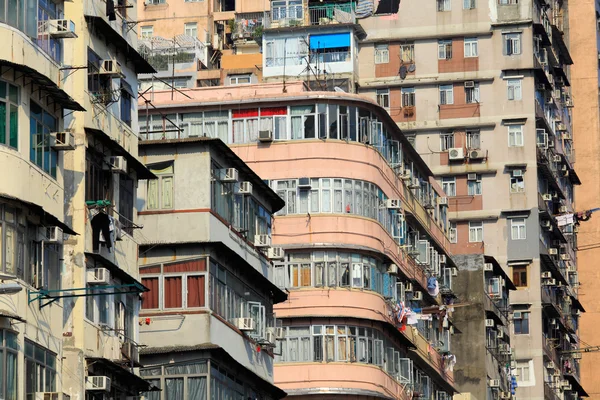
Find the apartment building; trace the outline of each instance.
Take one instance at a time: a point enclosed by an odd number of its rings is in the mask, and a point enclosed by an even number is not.
[[[139,227],[134,209],[137,180],[157,178],[138,160],[137,113],[138,73],[147,73],[155,71],[137,52],[137,34],[132,28],[137,9],[122,2],[99,2],[91,1],[65,2],[64,10],[51,18],[65,18],[56,29],[69,32],[76,36],[59,47],[53,42],[48,46],[62,56],[61,72],[54,75],[86,112],[64,114],[64,125],[67,132],[62,146],[70,145],[71,151],[64,153],[62,180],[66,199],[63,203],[65,219],[76,233],[64,241],[61,271],[62,291],[49,293],[47,303],[61,304],[63,313],[55,320],[62,324],[58,337],[62,342],[62,391],[75,399],[121,398],[138,396],[149,389],[149,384],[133,372],[138,365],[140,293],[149,290],[140,283],[138,269],[138,246],[132,235]],[[40,134],[47,131],[45,111],[37,125]],[[52,164],[56,158],[52,152],[41,165]],[[56,196],[48,189],[45,196]],[[54,9],[54,3],[48,2],[48,7]]]
[[[481,254],[494,257],[508,273],[517,289],[509,296],[513,312],[510,344],[515,361],[514,372],[517,382],[516,397],[532,399],[576,398],[587,395],[581,384],[576,350],[579,346],[578,317],[583,310],[578,295],[576,248],[576,228],[573,222],[573,186],[581,183],[574,169],[569,78],[570,57],[566,4],[531,1],[506,1],[490,2],[440,0],[432,3],[402,3],[397,15],[368,18],[360,22],[368,37],[359,44],[360,90],[387,108],[393,119],[414,144],[415,148],[433,172],[449,198],[450,233],[455,254]],[[492,379],[487,385],[496,386]]]
[[[452,369],[455,363],[450,339],[454,330],[452,281],[458,273],[448,251],[446,201],[431,172],[384,109],[366,98],[350,94],[310,91],[304,82],[283,83],[241,86],[234,88],[198,88],[175,92],[156,92],[147,116],[140,114],[141,134],[160,155],[155,161],[171,157],[161,146],[220,138],[285,201],[285,207],[278,206],[270,227],[272,245],[284,250],[268,253],[274,264],[269,276],[276,286],[289,292],[286,300],[273,306],[278,322],[273,382],[289,396],[301,398],[383,398],[408,399],[415,395],[438,400],[450,398],[455,391]],[[230,227],[232,238],[247,229],[234,220]],[[179,327],[181,317],[174,318],[168,326]],[[174,258],[171,250],[161,255],[165,261]],[[150,322],[147,332],[150,340],[154,322]],[[156,321],[157,331],[168,323]],[[246,332],[249,339],[258,332]],[[398,167],[407,173],[397,174]]]
[[[282,248],[271,247],[272,214],[282,208],[285,203],[259,177],[218,138],[188,136],[178,139],[148,139],[140,142],[140,154],[159,179],[142,182],[138,189],[140,223],[145,227],[140,236],[141,249],[140,270],[143,285],[151,290],[142,296],[140,339],[143,344],[141,375],[163,391],[146,394],[149,399],[187,399],[191,400],[232,398],[277,399],[285,397],[285,392],[273,385],[274,346],[282,330],[273,310],[274,304],[284,302],[287,295],[273,283],[273,267],[271,258],[283,257]]]
[[[0,397],[6,399],[32,399],[41,392],[64,392],[64,379],[70,372],[63,370],[62,305],[44,299],[47,292],[61,289],[60,275],[63,268],[63,237],[77,234],[65,214],[64,207],[67,196],[64,189],[66,172],[65,157],[72,147],[64,144],[63,114],[83,110],[82,104],[74,99],[72,91],[64,88],[60,76],[62,61],[62,46],[72,39],[73,34],[52,29],[52,18],[59,18],[63,10],[62,2],[48,4],[35,2],[31,7],[17,9],[16,5],[2,3],[0,7],[0,36],[6,40],[0,51],[0,108],[3,121],[0,125],[0,164],[4,171],[0,184],[0,273],[2,281],[0,285]]]
[[[573,127],[574,147],[579,165],[586,166],[577,172],[583,184],[575,189],[577,212],[596,208],[598,203],[598,149],[600,130],[598,90],[600,80],[598,58],[599,41],[598,37],[600,6],[597,2],[576,3],[572,2],[569,6],[569,16],[570,26],[569,33],[572,57],[575,62],[571,70],[570,82],[576,106],[573,110]],[[578,248],[579,278],[581,282],[594,282],[596,274],[593,266],[599,255],[597,246],[600,236],[599,218],[595,216],[580,225],[578,236]],[[593,289],[593,285],[582,284],[580,291],[581,300],[586,310],[580,320],[580,332],[582,347],[597,346],[600,341],[597,337],[597,327],[600,320],[598,297]],[[600,352],[584,352],[581,364],[581,375],[587,392],[592,400],[600,398],[600,385],[595,378],[597,374],[597,366],[600,361]]]

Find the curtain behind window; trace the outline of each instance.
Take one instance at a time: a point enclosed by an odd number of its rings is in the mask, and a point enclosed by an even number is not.
[[[188,390],[188,399],[207,400],[207,377],[190,377],[187,382]]]

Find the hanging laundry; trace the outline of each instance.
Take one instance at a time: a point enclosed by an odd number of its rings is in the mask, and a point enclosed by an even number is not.
[[[428,277],[427,289],[429,294],[434,297],[438,295],[439,293],[439,284],[436,278],[434,277],[430,277],[429,279]]]
[[[114,4],[114,0],[106,0],[106,17],[107,15],[109,21],[113,21],[116,20],[115,8]]]
[[[407,314],[406,319],[406,324],[409,325],[415,325],[418,323],[419,317],[422,314],[410,313],[412,314]]]
[[[362,18],[366,18],[372,15],[373,11],[373,0],[358,0],[355,11],[356,17],[356,18],[360,19]]]
[[[103,238],[107,248],[112,248],[110,225],[111,223],[110,218],[105,212],[101,212],[94,216],[91,221],[92,233],[92,237],[93,251],[98,251],[100,246],[100,233],[102,233]],[[114,228],[114,222],[113,224],[113,230]]]

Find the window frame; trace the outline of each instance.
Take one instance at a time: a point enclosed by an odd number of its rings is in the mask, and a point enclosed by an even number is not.
[[[455,146],[455,137],[454,132],[440,132],[439,136],[440,138],[440,151],[442,152],[449,151],[450,148],[454,148]]]
[[[400,53],[400,59],[401,63],[410,64],[414,63],[415,55],[415,48],[413,43],[409,44],[401,44],[399,49]],[[411,57],[406,57],[408,55]]]
[[[415,107],[416,105],[416,100],[415,87],[402,87],[401,90],[401,99],[402,103],[401,106],[404,107]]]
[[[375,44],[374,49],[374,59],[375,57],[374,63],[377,64],[385,64],[389,63],[389,44]]]
[[[469,38],[464,38],[464,58],[476,58],[479,56],[478,53],[478,38],[476,37],[467,37]]]
[[[513,323],[514,333],[516,335],[529,335],[531,326],[530,325],[530,316],[531,312],[523,310],[524,311],[518,310],[514,310],[521,312],[521,319],[513,319]],[[525,321],[523,320],[528,321],[525,323],[519,321]],[[517,326],[519,326],[519,330],[517,332]]]
[[[439,104],[442,105],[453,105],[454,103],[454,88],[453,84],[446,84],[442,85],[439,85]]]
[[[529,285],[529,270],[527,264],[516,264],[508,266],[512,268],[512,277],[514,285],[518,288],[527,288]],[[526,277],[523,281],[523,274]]]
[[[437,11],[440,12],[444,12],[451,11],[452,9],[451,2],[453,1],[449,0],[437,0]]]
[[[228,76],[228,80],[230,85],[240,85],[251,84],[252,82],[252,74],[234,74]],[[245,80],[246,78],[249,82],[240,82],[240,79]]]
[[[511,240],[526,240],[526,232],[527,218],[521,217],[517,218],[510,218],[511,224]],[[515,227],[516,229],[516,236],[515,233]]]
[[[147,166],[156,175],[158,179],[151,180],[147,180],[146,189],[146,197],[145,210],[166,210],[175,208],[174,200],[175,188],[175,180],[174,161],[170,161],[168,166],[162,169],[163,171],[170,168],[171,171],[162,173],[157,170],[153,170],[152,165]],[[164,181],[171,178],[172,182],[170,192],[172,205],[169,207],[164,205],[163,193],[164,191]],[[150,207],[150,195],[151,185],[153,185],[156,184],[156,197],[157,203],[156,207]]]
[[[149,39],[153,37],[154,35],[154,27],[155,26],[151,25],[140,26],[140,37],[143,39]]]
[[[447,60],[452,59],[452,44],[453,44],[451,39],[442,39],[438,40],[438,60]]]
[[[465,87],[464,89],[465,93],[465,103],[468,104],[476,104],[480,103],[480,91],[479,82],[474,82],[474,87],[470,88]]]
[[[519,32],[503,32],[503,55],[508,56],[518,55],[522,54],[522,34]]]
[[[465,133],[466,139],[467,148],[470,149],[481,149],[481,131],[478,129],[466,129]],[[473,146],[473,137],[477,137],[477,146]]]
[[[482,178],[481,174],[476,174],[476,179],[474,180],[467,180],[467,184],[468,194],[469,196],[473,196],[482,195]]]
[[[384,89],[376,89],[376,96],[377,104],[381,107],[385,109],[389,109],[390,107],[390,90],[391,89],[388,88]]]
[[[535,380],[534,367],[533,360],[516,360],[516,368],[515,376],[519,387],[526,387],[535,386]],[[518,380],[526,367],[529,380]],[[525,364],[527,365],[522,365]]]
[[[507,124],[508,138],[508,147],[524,147],[524,124]]]
[[[442,180],[441,185],[447,197],[455,197],[456,195],[456,177],[454,176],[446,176],[441,178],[443,179]],[[450,189],[452,190],[446,190],[446,188]]]
[[[483,228],[484,230],[483,222],[484,221],[469,221],[469,243],[483,243],[484,239],[484,235]]]
[[[198,23],[196,22],[188,22],[184,23],[184,35],[192,37],[197,39],[198,35]],[[195,34],[189,34],[192,33],[195,32]]]
[[[507,86],[507,100],[512,101],[518,101],[522,100],[522,78],[506,78]]]
[[[458,243],[458,230],[457,223],[455,222],[450,222],[449,225],[449,229],[448,236],[450,243],[454,243],[452,244]]]
[[[0,85],[5,86],[5,95],[0,99],[0,103],[4,103],[5,107],[5,131],[0,134],[0,138],[4,136],[4,141],[0,141],[0,144],[16,150],[19,149],[20,136],[19,131],[19,115],[21,108],[21,87],[4,80],[0,80]],[[41,109],[49,114],[58,121],[58,118],[54,117],[54,114],[47,112],[40,104],[39,106]],[[15,117],[15,123],[11,125],[12,117]],[[15,127],[17,131],[13,131],[12,127]]]
[[[25,382],[25,394],[27,398],[33,394],[34,398],[37,393],[44,392],[56,392],[57,370],[57,354],[42,346],[30,340],[25,339],[24,349],[25,377],[32,376],[34,381],[30,382],[26,377]],[[44,360],[40,360],[38,356],[38,350],[44,353]],[[33,392],[30,392],[31,388],[27,388],[29,382],[34,384]],[[34,367],[34,371],[28,371],[30,367]],[[50,359],[54,361],[51,362],[47,361]],[[50,382],[47,381],[50,377]],[[42,382],[40,382],[40,377]]]

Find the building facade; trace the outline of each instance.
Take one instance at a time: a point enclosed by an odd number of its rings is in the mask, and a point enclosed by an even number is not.
[[[598,203],[598,174],[599,166],[597,158],[600,130],[598,91],[600,79],[597,55],[600,48],[598,37],[598,15],[600,7],[596,2],[584,3],[573,2],[569,5],[570,39],[572,56],[575,62],[571,70],[571,82],[573,97],[577,106],[573,109],[574,147],[577,157],[578,165],[583,166],[578,172],[583,185],[575,189],[577,212],[596,208]],[[579,278],[581,282],[592,282],[598,277],[592,265],[599,255],[596,245],[600,237],[600,225],[597,215],[579,226],[578,247]],[[587,344],[581,347],[599,345],[596,333],[600,317],[599,302],[592,285],[582,284],[580,288],[581,300],[586,310],[580,320],[581,341]],[[584,352],[581,364],[581,374],[587,392],[592,400],[600,398],[600,385],[595,378],[600,355],[598,352]]]
[[[140,221],[145,227],[140,238],[141,252],[140,272],[143,284],[151,290],[143,295],[141,339],[143,344],[141,374],[163,391],[150,394],[148,399],[223,399],[227,398],[280,399],[286,394],[273,385],[274,346],[281,329],[273,309],[274,304],[284,301],[287,295],[272,283],[273,267],[269,257],[281,256],[281,249],[271,248],[272,214],[283,206],[283,201],[218,138],[190,137],[170,140],[145,140],[140,143],[140,155],[160,179],[145,182],[138,187]]]
[[[197,140],[203,136],[218,137],[263,178],[286,204],[272,221],[272,243],[286,252],[274,262],[272,277],[275,286],[289,291],[287,300],[274,306],[274,310],[281,325],[281,334],[275,350],[275,384],[290,396],[301,398],[384,398],[407,399],[415,395],[437,399],[449,399],[455,391],[452,370],[455,360],[451,347],[452,317],[452,279],[458,273],[449,255],[445,198],[430,171],[384,110],[373,102],[356,95],[307,91],[304,82],[242,86],[232,89],[204,88],[175,93],[175,99],[170,101],[171,91],[155,93],[149,120],[142,115],[139,126],[146,124],[148,141]],[[394,172],[400,168],[412,171],[402,176]],[[231,101],[222,102],[226,90]],[[167,125],[167,116],[174,125]]]

